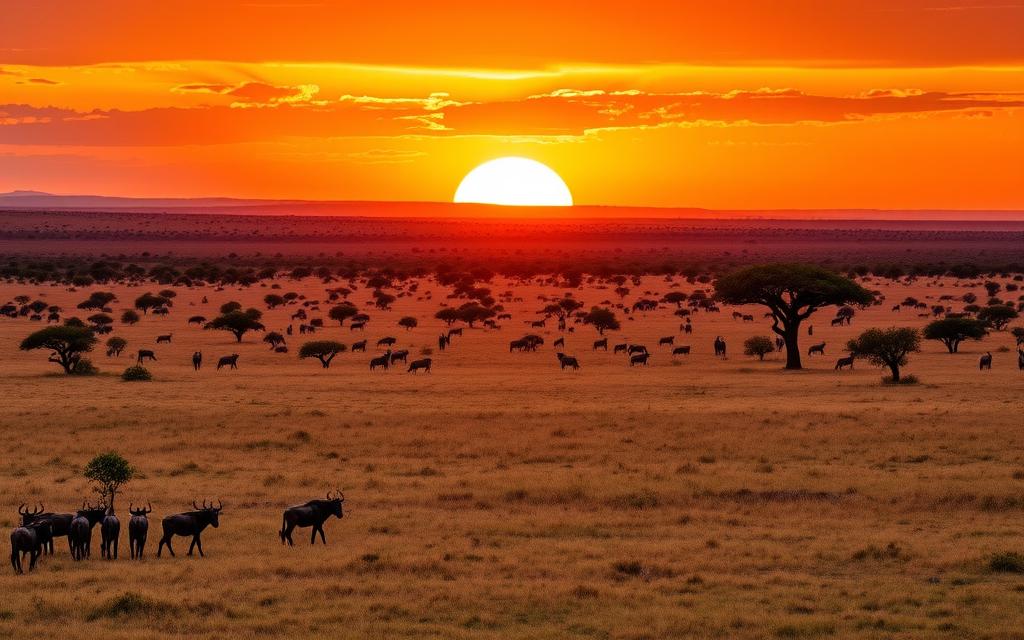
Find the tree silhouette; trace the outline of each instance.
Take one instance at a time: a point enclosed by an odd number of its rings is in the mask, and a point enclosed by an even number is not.
[[[25,351],[39,349],[47,349],[53,351],[49,361],[60,365],[67,374],[71,374],[81,359],[81,355],[92,350],[97,340],[92,330],[82,327],[64,325],[44,328],[31,334],[21,342],[20,349]]]
[[[231,332],[236,338],[236,342],[241,342],[243,335],[250,331],[262,331],[266,328],[260,321],[263,313],[254,307],[245,311],[233,310],[223,314],[205,325],[205,329],[223,330]]]
[[[83,475],[94,483],[97,492],[106,504],[109,512],[113,513],[116,494],[119,489],[133,478],[136,472],[133,466],[117,452],[107,452],[95,456],[86,466],[83,471]]]
[[[584,323],[593,325],[599,332],[602,336],[606,330],[619,330],[620,324],[614,312],[606,308],[594,307],[586,315],[583,319]]]
[[[957,353],[960,343],[967,339],[979,340],[988,334],[985,323],[979,320],[965,317],[950,317],[931,322],[924,328],[923,335],[924,339],[941,341],[946,347],[950,354]]]
[[[849,341],[847,345],[848,350],[854,357],[862,357],[877,366],[890,368],[892,376],[892,382],[900,382],[900,367],[907,365],[908,354],[920,351],[920,335],[917,329],[911,328],[894,328],[887,329],[870,329],[864,332],[858,337]]]
[[[325,369],[330,367],[331,362],[335,356],[346,351],[347,349],[346,345],[335,341],[314,341],[303,344],[299,352],[299,359],[313,358],[317,358]]]

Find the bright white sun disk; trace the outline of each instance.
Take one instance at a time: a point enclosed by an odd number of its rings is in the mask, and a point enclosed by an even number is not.
[[[454,203],[478,203],[520,206],[573,206],[572,196],[566,184],[556,172],[538,161],[521,157],[503,157],[483,163],[466,175],[455,192]]]

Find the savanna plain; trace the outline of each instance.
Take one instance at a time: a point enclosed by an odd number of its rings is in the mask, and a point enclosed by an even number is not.
[[[919,384],[882,385],[883,372],[858,359],[853,372],[832,370],[847,340],[869,327],[924,326],[917,309],[891,310],[908,295],[934,305],[942,295],[986,297],[981,278],[860,279],[886,302],[858,311],[851,325],[832,327],[830,308],[811,318],[815,336],[801,335],[802,348],[825,340],[825,356],[804,357],[805,371],[785,371],[779,353],[760,360],[742,355],[743,339],[771,333],[761,307],[723,307],[722,313],[695,313],[692,334],[682,335],[674,304],[623,315],[609,342],[643,343],[653,352],[649,365],[631,367],[625,354],[591,350],[598,333],[590,326],[530,328],[545,295],[562,297],[567,290],[547,282],[494,279],[489,288],[514,294],[499,329],[470,327],[443,352],[436,342],[445,325],[433,317],[450,290],[427,276],[388,310],[371,308],[371,290],[361,285],[349,298],[372,317],[363,333],[329,320],[314,336],[289,336],[290,353],[275,353],[253,332],[237,344],[230,334],[186,324],[190,315],[212,316],[228,300],[263,309],[266,328],[283,332],[301,302],[267,311],[262,299],[276,284],[328,309],[321,280],[278,278],[248,287],[177,286],[172,312],[114,328],[129,344],[121,357],[106,357],[101,346],[89,356],[102,372],[95,377],[63,376],[42,352],[19,352],[19,341],[42,324],[25,318],[0,320],[0,524],[14,528],[19,504],[43,502],[49,511],[71,510],[94,495],[80,471],[93,454],[114,449],[140,472],[118,498],[118,508],[150,501],[154,509],[145,559],[129,561],[124,530],[118,561],[100,560],[95,532],[91,560],[72,562],[63,538],[29,575],[0,572],[0,636],[65,639],[69,631],[107,638],[396,638],[1022,638],[1024,578],[992,559],[1024,551],[1024,381],[1010,332],[998,330],[950,355],[940,343],[927,341],[905,369]],[[202,534],[206,558],[186,557],[187,539],[175,539],[176,557],[155,558],[161,516],[189,509],[193,500],[222,499],[221,525]],[[327,545],[309,546],[308,529],[297,530],[295,547],[281,545],[281,510],[336,488],[345,492],[345,518],[326,523]],[[80,286],[0,282],[0,301],[23,294],[71,310],[94,289],[114,292],[114,317],[155,284]],[[432,357],[431,374],[368,370],[377,340],[387,335],[414,358]],[[295,355],[305,339],[365,340],[368,353],[340,353],[329,369]],[[644,276],[624,300],[711,288],[679,277]],[[155,350],[151,382],[123,382],[119,377],[141,347]],[[570,292],[588,306],[618,297],[598,279]],[[535,353],[509,353],[508,342],[532,331],[546,340]],[[559,370],[552,342],[560,336],[581,370]],[[238,370],[214,369],[217,357],[240,353]],[[675,356],[657,341],[667,335],[693,353]],[[987,351],[995,356],[992,370],[979,371],[978,358]],[[726,338],[727,358],[711,352],[716,335]],[[419,319],[412,331],[396,325],[404,315]],[[190,355],[200,349],[204,368],[193,372]],[[755,316],[752,323],[732,318],[733,310]],[[155,345],[155,336],[170,333],[172,343]]]

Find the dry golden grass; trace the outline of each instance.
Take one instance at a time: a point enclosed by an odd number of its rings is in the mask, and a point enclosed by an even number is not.
[[[128,353],[145,346],[157,351],[153,383],[124,383],[117,376],[130,362],[92,354],[105,375],[89,378],[60,377],[42,352],[18,353],[18,341],[39,325],[25,320],[0,320],[2,463],[0,467],[0,523],[12,527],[19,502],[40,500],[53,510],[69,510],[90,493],[79,469],[98,451],[117,449],[141,470],[117,505],[150,500],[156,509],[145,561],[130,562],[124,533],[119,561],[71,562],[64,542],[28,576],[0,573],[0,637],[66,638],[70,632],[106,637],[597,638],[1020,637],[1024,576],[989,570],[992,553],[1024,550],[1024,434],[1020,431],[1024,375],[1017,371],[1010,335],[997,333],[951,357],[938,343],[927,343],[906,370],[922,379],[918,386],[880,386],[882,372],[858,361],[856,372],[833,373],[832,366],[844,341],[867,326],[924,325],[914,311],[892,314],[889,307],[909,294],[930,302],[943,293],[962,294],[966,289],[946,282],[881,285],[889,303],[860,313],[851,328],[828,328],[826,311],[816,317],[814,342],[826,340],[828,357],[811,359],[805,372],[783,372],[777,357],[761,362],[740,355],[742,339],[768,330],[757,308],[755,324],[732,321],[730,313],[696,315],[692,355],[674,362],[656,338],[679,333],[670,309],[639,315],[610,340],[644,342],[654,351],[651,367],[630,369],[623,355],[590,352],[594,330],[581,326],[566,340],[584,368],[577,373],[559,372],[550,342],[536,354],[508,354],[506,342],[527,332],[521,320],[533,317],[540,288],[517,290],[524,298],[500,331],[468,330],[449,352],[436,353],[433,375],[367,372],[368,354],[342,354],[329,371],[295,356],[301,336],[290,339],[291,355],[271,354],[256,334],[237,347],[230,335],[185,327],[186,318],[232,299],[255,305],[268,290],[180,289],[172,315],[114,331],[129,340]],[[160,518],[204,497],[221,497],[225,504],[221,527],[204,533],[205,559],[185,558],[186,539],[176,539],[177,558],[155,558]],[[372,311],[366,338],[395,335],[403,348],[436,347],[439,286],[424,282],[435,302],[401,298],[391,312]],[[300,529],[295,548],[282,547],[277,534],[282,508],[337,487],[346,490],[346,517],[327,522],[328,545],[311,547]],[[47,286],[1,285],[0,302],[24,292],[71,309],[88,294]],[[213,371],[215,357],[241,353],[239,371]],[[322,299],[324,286],[311,280],[282,286]],[[713,337],[725,335],[732,354],[723,362],[710,354]],[[115,287],[117,312],[144,290]],[[284,328],[290,308],[266,313],[268,329]],[[332,326],[315,336],[350,341],[363,337]],[[978,372],[977,355],[989,349],[996,355],[994,371]],[[399,316],[418,315],[421,327],[409,333],[395,326]],[[202,348],[208,365],[195,375],[188,356]],[[588,304],[613,296],[609,291],[576,292]],[[653,277],[635,290],[667,291],[667,284]],[[173,345],[152,345],[155,336],[172,330]],[[353,296],[362,305],[370,293],[362,289]]]

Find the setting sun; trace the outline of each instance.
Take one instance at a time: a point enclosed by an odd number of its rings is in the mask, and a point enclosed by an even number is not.
[[[455,194],[454,203],[476,203],[519,206],[572,206],[573,200],[567,185],[557,173],[542,163],[531,159],[519,157],[505,157],[486,162],[478,166],[464,177]]]

